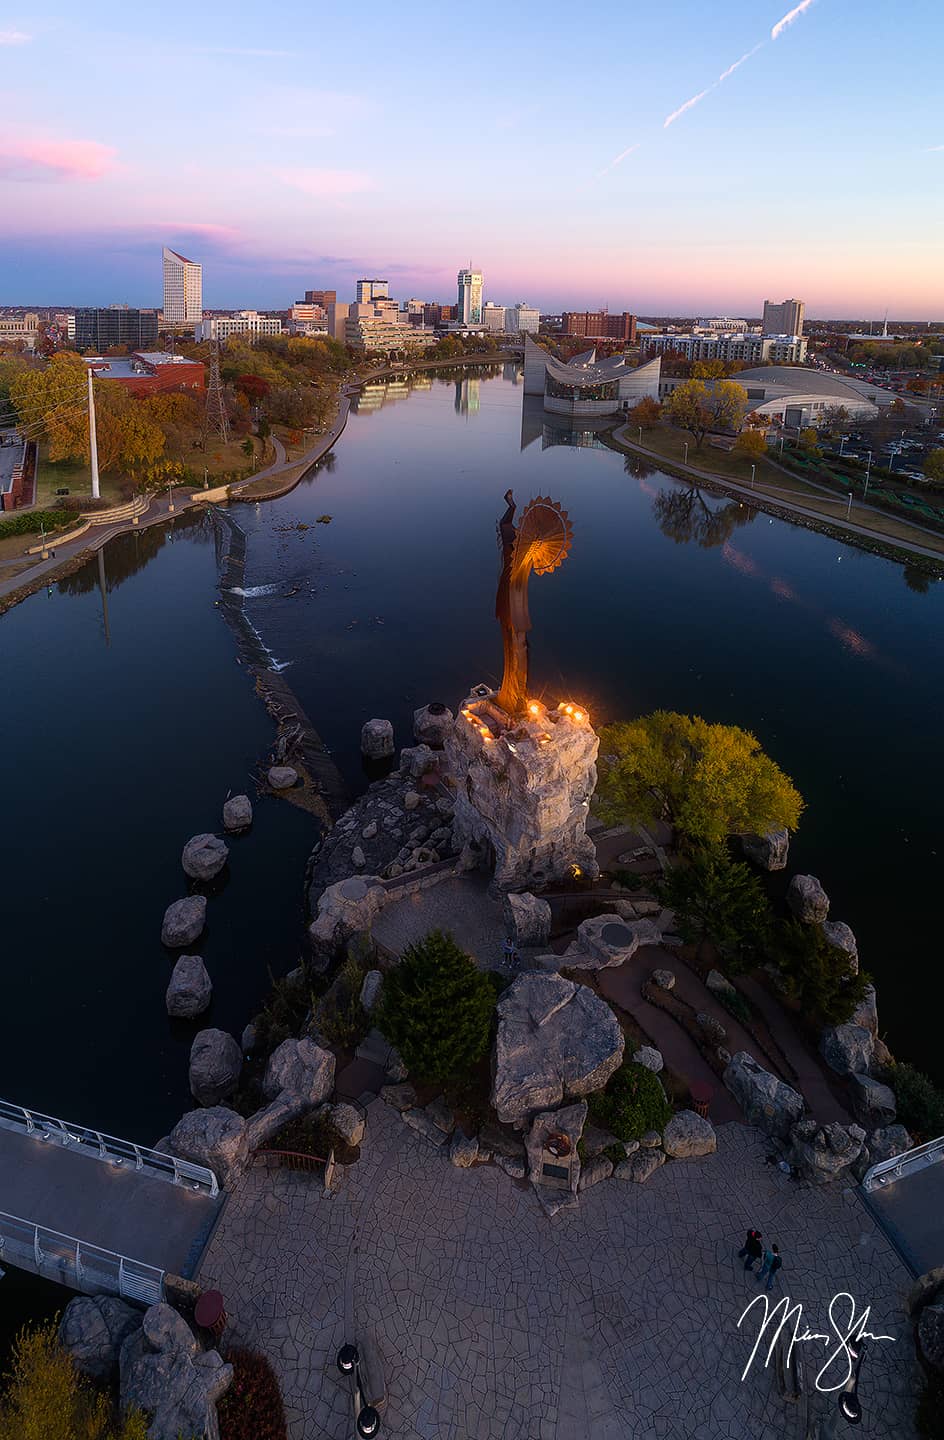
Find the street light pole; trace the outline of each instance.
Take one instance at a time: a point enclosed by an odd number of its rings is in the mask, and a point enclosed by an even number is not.
[[[751,469],[751,488],[754,489],[755,477],[755,472],[756,466],[752,462]]]
[[[683,463],[687,465],[688,453],[689,446],[688,442],[684,442],[684,456]]]
[[[93,373],[91,365],[88,369],[88,398],[91,480],[91,494],[94,499],[100,498],[100,492],[95,411],[93,388]]]
[[[847,521],[850,517],[851,513],[851,506],[853,497],[853,493],[850,487],[850,492],[848,497],[847,514]]]
[[[638,426],[638,442],[641,446],[642,436],[642,426]]]
[[[168,509],[169,513],[174,513],[175,509],[173,494],[173,482],[168,482],[169,498]]]

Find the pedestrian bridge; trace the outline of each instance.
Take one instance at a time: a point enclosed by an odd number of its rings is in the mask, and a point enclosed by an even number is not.
[[[0,1267],[15,1266],[88,1294],[111,1293],[150,1305],[163,1298],[165,1273],[190,1278],[196,1270],[222,1202],[217,1179],[211,1170],[91,1129],[0,1100]]]

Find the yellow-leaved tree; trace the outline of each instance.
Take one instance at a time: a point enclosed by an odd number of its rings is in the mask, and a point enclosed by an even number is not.
[[[596,809],[607,824],[649,823],[661,818],[673,825],[683,841],[696,845],[719,844],[730,834],[763,832],[770,828],[796,829],[804,801],[790,778],[765,754],[756,738],[743,729],[673,712],[659,711],[636,720],[609,725],[601,733]]]
[[[60,1345],[55,1324],[51,1323],[39,1327],[22,1329],[15,1342],[12,1368],[0,1398],[0,1440],[146,1440],[146,1424],[140,1412],[130,1413],[122,1419],[116,1419],[108,1394],[94,1386],[77,1372],[71,1358]]]

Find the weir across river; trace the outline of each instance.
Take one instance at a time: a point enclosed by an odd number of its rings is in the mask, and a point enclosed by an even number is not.
[[[151,1304],[163,1298],[165,1274],[190,1278],[196,1270],[223,1201],[215,1175],[205,1168],[83,1126],[0,1101],[0,1267],[15,1266],[87,1294],[109,1293]]]

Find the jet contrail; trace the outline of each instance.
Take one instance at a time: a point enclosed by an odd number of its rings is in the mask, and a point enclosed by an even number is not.
[[[611,171],[631,154],[640,148],[641,142],[637,142],[630,145],[613,160],[596,174],[595,178],[598,179]]]
[[[786,14],[771,28],[771,39],[776,40],[783,32],[789,26],[805,12],[813,2],[813,0],[802,0]]]
[[[667,128],[687,111],[696,105],[709,94],[717,88],[742,65],[756,54],[765,42],[761,41],[721,73],[717,80],[704,90],[691,98],[665,119],[663,129]],[[811,0],[806,1],[811,4]]]

